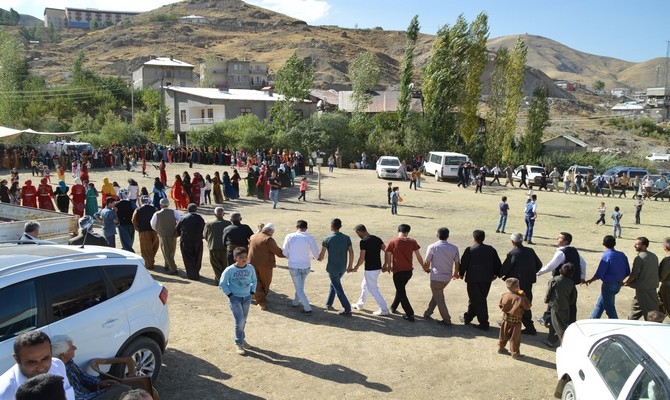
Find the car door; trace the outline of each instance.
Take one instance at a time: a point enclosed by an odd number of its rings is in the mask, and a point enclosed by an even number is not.
[[[125,305],[105,278],[100,267],[91,266],[86,268],[73,269],[44,276],[41,279],[44,285],[47,318],[50,323],[49,328],[52,335],[66,334],[72,337],[78,349],[74,360],[80,365],[86,365],[91,358],[102,357],[113,357],[129,336],[129,326]]]
[[[586,372],[586,378],[583,385],[587,390],[589,396],[583,397],[584,391],[577,390],[580,398],[604,398],[605,394],[609,394],[608,398],[618,399],[627,397],[628,389],[633,381],[636,379],[640,372],[638,357],[631,351],[625,339],[613,336],[604,339],[595,346],[589,357],[590,362],[589,365],[591,372]]]

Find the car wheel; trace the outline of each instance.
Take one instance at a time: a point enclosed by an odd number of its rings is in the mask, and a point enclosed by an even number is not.
[[[572,381],[566,383],[563,389],[562,394],[562,400],[574,400],[578,397],[576,397],[576,393],[574,385]]]
[[[162,353],[160,347],[154,340],[143,336],[136,339],[126,347],[120,356],[123,357],[132,357],[137,374],[143,376],[150,376],[155,383],[160,371],[162,363]],[[112,370],[113,375],[122,377],[127,373],[125,364],[116,364]]]

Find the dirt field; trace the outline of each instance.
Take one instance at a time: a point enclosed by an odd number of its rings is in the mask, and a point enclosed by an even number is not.
[[[168,288],[172,331],[158,385],[162,400],[191,399],[404,399],[415,398],[504,399],[550,399],[555,386],[554,351],[542,345],[547,329],[538,326],[539,336],[523,337],[521,350],[527,357],[519,361],[496,353],[498,299],[505,290],[503,281],[494,281],[489,298],[489,312],[493,329],[484,333],[457,321],[466,309],[467,299],[464,281],[452,281],[445,292],[454,324],[449,328],[419,318],[412,324],[397,315],[378,317],[371,314],[378,306],[369,298],[365,311],[355,311],[353,319],[323,311],[329,283],[324,262],[314,261],[305,289],[315,312],[309,317],[290,305],[294,290],[283,258],[278,260],[267,312],[252,305],[246,330],[248,342],[254,347],[245,357],[234,352],[232,318],[224,295],[213,284],[213,274],[205,254],[201,282],[186,281],[180,254],[176,254],[181,277],[167,276],[160,268],[151,274]],[[472,243],[471,233],[475,228],[487,231],[486,242],[494,246],[503,260],[511,246],[509,236],[494,233],[498,218],[498,203],[502,195],[508,196],[511,209],[506,232],[524,232],[523,211],[526,190],[485,186],[483,195],[426,177],[418,191],[408,190],[408,182],[398,182],[404,202],[399,205],[399,216],[392,216],[386,202],[386,181],[376,179],[374,171],[338,170],[329,175],[324,167],[320,201],[317,197],[316,175],[310,176],[306,202],[297,202],[297,187],[281,191],[279,208],[273,211],[271,203],[244,196],[247,186],[242,186],[243,198],[223,204],[227,214],[234,210],[242,212],[243,222],[255,229],[260,222],[273,222],[278,227],[274,237],[281,246],[285,235],[295,230],[295,220],[306,219],[311,233],[319,243],[329,232],[329,219],[336,217],[343,219],[343,232],[351,235],[358,258],[358,239],[352,230],[355,224],[364,223],[370,232],[386,240],[395,236],[398,223],[411,224],[411,236],[420,242],[422,255],[435,238],[436,229],[445,225],[452,232],[449,240],[463,250]],[[555,239],[559,230],[573,233],[575,245],[587,261],[587,279],[594,271],[602,251],[602,236],[611,233],[611,225],[595,227],[600,198],[544,192],[538,193],[538,213],[533,247],[545,264],[555,252]],[[650,250],[663,257],[660,241],[669,233],[660,216],[670,205],[660,202],[647,202],[642,213],[642,225],[634,225],[634,202],[630,199],[606,199],[609,214],[617,204],[623,212],[623,237],[616,248],[624,251],[632,262],[634,237],[647,236],[652,242]],[[417,268],[407,290],[417,316],[421,316],[430,299],[429,276]],[[589,287],[579,287],[578,318],[588,318],[600,289],[599,282]],[[342,281],[350,302],[358,299],[363,268],[357,273],[347,274]],[[534,287],[534,316],[546,308],[543,301],[548,275],[544,275]],[[98,186],[105,175],[123,184],[129,175],[126,171],[93,172],[91,176]],[[623,287],[617,302],[619,314],[626,317],[633,290]],[[395,293],[390,275],[383,274],[379,281],[382,293],[389,302]],[[168,166],[168,178],[188,168],[184,164]],[[141,185],[150,187],[152,180],[132,172]],[[215,168],[196,166],[191,170],[212,174]],[[206,220],[212,219],[212,206],[201,209]],[[157,263],[163,266],[160,251]],[[335,308],[342,310],[336,299]]]

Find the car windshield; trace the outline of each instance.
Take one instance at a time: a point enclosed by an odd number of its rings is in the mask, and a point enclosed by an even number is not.
[[[387,166],[400,166],[400,161],[397,159],[385,158],[380,160],[380,165]]]

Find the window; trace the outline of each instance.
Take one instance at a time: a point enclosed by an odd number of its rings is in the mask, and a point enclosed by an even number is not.
[[[622,343],[613,338],[600,343],[591,356],[591,361],[601,376],[615,398],[618,397],[627,380],[638,364]]]
[[[244,107],[240,109],[240,115],[243,115],[241,116],[252,114],[252,109],[250,108],[244,108]]]
[[[119,294],[124,292],[129,289],[132,285],[134,281],[137,270],[136,266],[129,265],[127,266],[110,266],[104,268],[105,272],[109,278],[115,290],[115,294]]]
[[[186,123],[186,110],[180,110],[180,121],[182,124]]]
[[[429,161],[433,163],[440,164],[442,163],[442,156],[435,154],[431,154],[430,157]]]
[[[635,384],[632,389],[629,399],[638,400],[646,399],[653,400],[659,400],[664,398],[661,383],[655,380],[651,373],[648,371],[643,371],[641,376]]]
[[[6,340],[26,331],[32,330],[38,327],[38,312],[35,281],[29,281],[18,283],[0,290],[0,341]]]
[[[50,275],[46,277],[45,287],[47,288],[47,298],[50,302],[54,321],[60,320],[76,314],[103,302],[108,299],[106,288],[100,272],[97,268],[86,268],[67,271]]]

